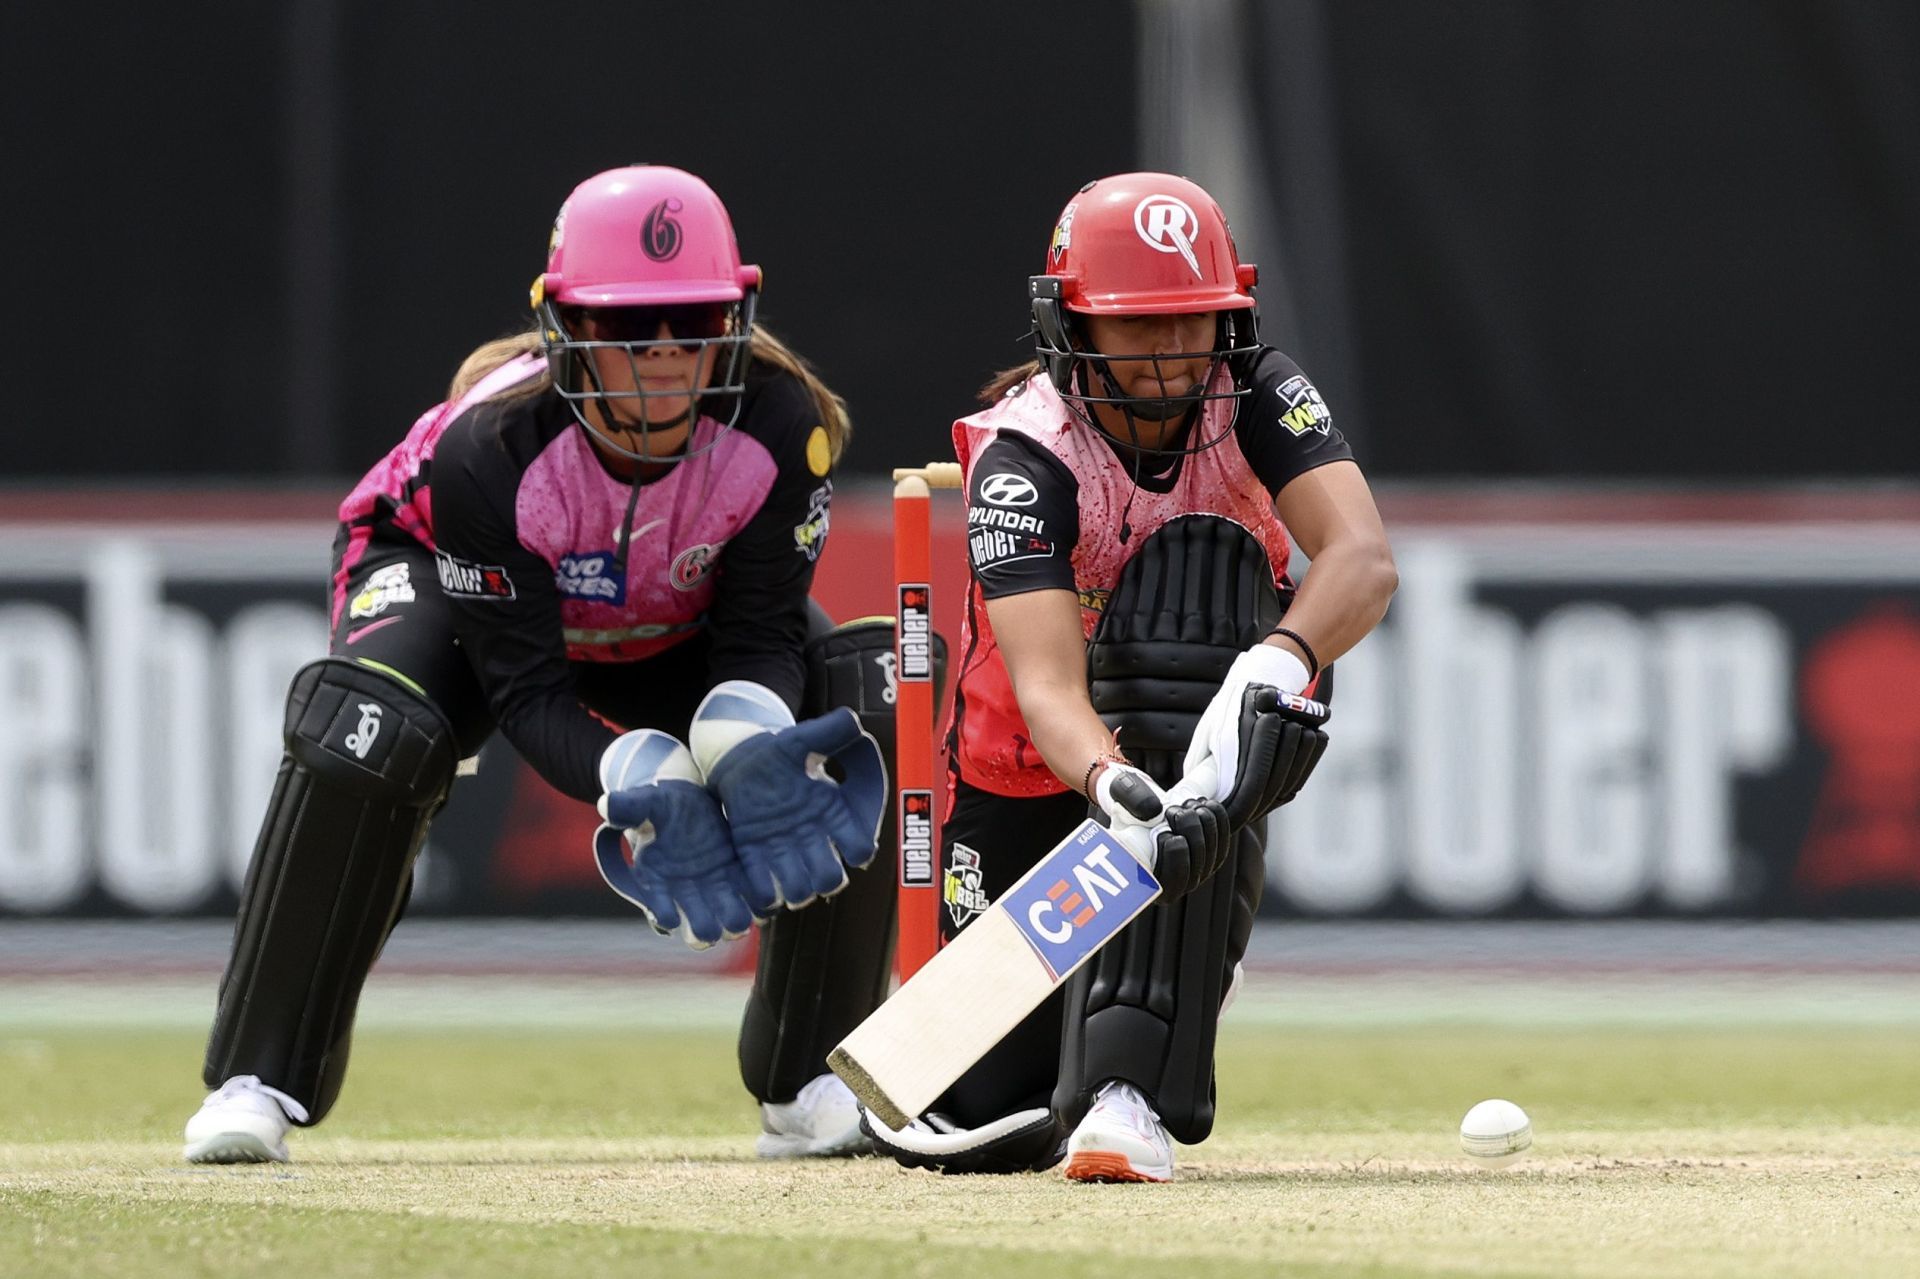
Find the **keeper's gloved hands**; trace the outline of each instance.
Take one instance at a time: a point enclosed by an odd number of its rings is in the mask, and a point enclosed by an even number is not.
[[[687,748],[671,735],[653,730],[639,730],[619,737],[601,757],[600,776],[604,792],[597,806],[604,822],[593,837],[596,862],[609,887],[644,910],[658,932],[680,931],[689,945],[701,950],[724,938],[740,937],[750,930],[756,916],[747,899],[747,880],[716,800],[700,782],[700,775]]]
[[[1152,827],[1154,860],[1151,868],[1167,897],[1177,897],[1190,891],[1219,870],[1231,851],[1232,828],[1223,804],[1204,796],[1169,805],[1167,796],[1142,770],[1123,762],[1108,762],[1094,782],[1093,802],[1109,827],[1116,830],[1141,826]],[[1137,849],[1141,841],[1128,839],[1128,846]]]
[[[695,759],[722,804],[756,909],[765,910],[782,903],[793,909],[845,887],[848,867],[860,868],[873,859],[887,796],[886,770],[879,747],[848,708],[797,724],[782,698],[752,681],[728,680],[712,688],[695,713],[689,737]],[[835,782],[825,767],[831,761],[843,778]]]
[[[1222,684],[1202,714],[1189,745],[1183,764],[1184,775],[1192,776],[1201,764],[1211,758],[1218,771],[1213,797],[1224,800],[1240,786],[1242,717],[1247,689],[1263,685],[1283,694],[1299,694],[1311,680],[1306,665],[1289,650],[1259,642],[1236,658]]]

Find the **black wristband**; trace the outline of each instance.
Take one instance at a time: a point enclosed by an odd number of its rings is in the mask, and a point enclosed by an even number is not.
[[[1283,626],[1276,626],[1269,631],[1269,636],[1283,636],[1291,640],[1300,648],[1306,659],[1309,672],[1309,682],[1316,678],[1320,670],[1320,664],[1311,646],[1299,633]]]

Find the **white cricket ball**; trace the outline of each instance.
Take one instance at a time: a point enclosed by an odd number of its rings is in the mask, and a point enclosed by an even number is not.
[[[1501,1099],[1489,1099],[1474,1105],[1463,1118],[1460,1129],[1461,1148],[1476,1166],[1490,1170],[1507,1167],[1518,1160],[1532,1145],[1532,1133],[1529,1118],[1517,1104]]]

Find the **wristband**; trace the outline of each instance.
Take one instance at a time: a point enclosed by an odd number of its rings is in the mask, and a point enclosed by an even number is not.
[[[1104,763],[1130,763],[1124,756],[1115,751],[1103,751],[1090,762],[1085,771],[1080,789],[1090,803],[1097,803],[1091,790],[1094,772]]]
[[[1268,632],[1268,637],[1282,636],[1291,640],[1300,648],[1306,659],[1309,676],[1309,683],[1316,678],[1321,668],[1319,661],[1311,646],[1299,633],[1284,626],[1276,626]]]

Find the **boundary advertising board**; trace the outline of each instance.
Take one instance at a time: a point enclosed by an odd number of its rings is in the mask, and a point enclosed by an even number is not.
[[[1266,911],[1327,916],[1527,916],[1888,914],[1920,912],[1920,521],[1742,522],[1392,521],[1402,585],[1385,625],[1338,664],[1331,749],[1301,798],[1273,818]],[[324,649],[327,527],[322,522],[0,522],[0,916],[228,914],[278,757],[283,694],[292,671]],[[497,740],[480,757],[481,782],[460,782],[421,862],[413,909],[440,913],[618,913],[586,854],[595,816],[544,786]],[[837,615],[882,611],[888,588],[860,566],[885,559],[885,517],[850,494],[838,509],[817,592]],[[939,533],[939,555],[957,553],[956,526]]]

